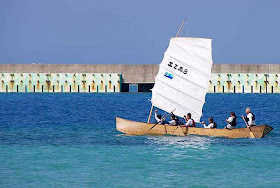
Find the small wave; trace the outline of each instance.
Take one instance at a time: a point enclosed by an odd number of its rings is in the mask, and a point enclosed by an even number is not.
[[[153,137],[151,136],[150,138],[149,136],[146,142],[149,144],[157,145],[167,147],[173,147],[185,149],[184,148],[196,149],[205,150],[209,148],[211,144],[211,138],[207,137],[194,136],[182,137],[171,136]],[[161,149],[162,147],[158,148]]]

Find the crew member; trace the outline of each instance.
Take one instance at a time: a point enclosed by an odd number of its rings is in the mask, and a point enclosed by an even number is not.
[[[195,127],[195,121],[191,118],[191,114],[189,112],[186,117],[185,115],[184,118],[186,122],[185,126],[188,127]]]
[[[255,117],[256,116],[252,113],[250,108],[248,106],[245,111],[245,112],[247,115],[245,118],[242,114],[242,116],[248,124],[249,127],[256,126]]]
[[[171,114],[171,121],[168,122],[168,124],[176,126],[177,124],[178,126],[178,118],[175,118],[177,117],[173,114]]]
[[[231,111],[230,116],[227,120],[226,118],[226,122],[228,122],[227,126],[224,128],[229,129],[235,129],[237,124],[237,118],[234,112],[232,112]]]
[[[204,128],[208,128],[212,129],[217,128],[217,125],[215,121],[214,123],[213,117],[211,117],[208,119],[209,123],[207,126],[204,121],[202,123],[204,127]]]
[[[161,118],[163,117],[159,114],[157,114],[157,110],[155,110],[155,119],[157,124],[165,124],[166,123],[164,118]]]

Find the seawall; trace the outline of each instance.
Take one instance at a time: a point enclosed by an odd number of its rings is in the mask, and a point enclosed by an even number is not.
[[[121,73],[122,75],[123,83],[154,83],[154,79],[158,71],[159,65],[155,64],[138,64],[134,65],[118,64],[59,64],[0,64],[0,73]],[[280,74],[280,64],[214,64],[212,68],[212,73],[249,73]]]
[[[129,91],[131,86],[137,87],[135,91],[148,91],[153,85],[155,77],[158,71],[159,66],[155,64],[151,65],[145,64],[132,65],[120,64],[108,64],[104,65],[98,64],[0,64],[0,75],[1,87],[0,92],[74,92],[78,92],[82,91],[87,92],[97,92],[99,91],[110,92]],[[209,85],[209,92],[222,93],[280,93],[279,83],[280,71],[280,64],[214,64],[212,68],[212,76]]]

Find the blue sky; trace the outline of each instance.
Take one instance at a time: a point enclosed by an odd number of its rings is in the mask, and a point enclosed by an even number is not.
[[[168,45],[169,38],[175,36],[183,19],[188,16],[187,33],[184,29],[184,34],[193,37],[204,37],[213,39],[213,60],[215,64],[226,63],[280,63],[280,1],[266,0],[236,0],[232,1],[226,0],[143,0],[139,1],[129,0],[102,0],[98,1],[92,0],[0,0],[0,63],[38,63],[117,64],[159,64]]]

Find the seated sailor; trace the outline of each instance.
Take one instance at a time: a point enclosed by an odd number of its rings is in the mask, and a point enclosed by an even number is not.
[[[157,110],[155,110],[155,117],[156,123],[161,124],[165,124],[166,122],[164,118],[161,118],[163,117],[159,114],[157,114]]]
[[[173,114],[171,114],[171,121],[168,122],[168,124],[172,125],[176,125],[174,126],[178,125],[178,118],[175,118],[177,117]]]
[[[213,117],[211,117],[208,119],[209,123],[207,126],[204,121],[202,123],[204,127],[204,128],[208,128],[212,129],[217,128],[217,125],[215,121],[214,123]]]
[[[252,113],[250,108],[248,106],[245,111],[245,112],[247,115],[245,118],[242,114],[242,116],[248,124],[249,127],[254,126],[256,126],[255,117],[256,116]]]
[[[195,127],[195,121],[191,118],[191,114],[189,112],[186,117],[185,115],[184,118],[186,122],[185,126],[188,127]]]
[[[227,120],[226,118],[226,122],[228,122],[227,126],[224,128],[229,129],[235,129],[235,128],[237,124],[237,118],[234,112],[232,112],[231,111],[230,116]]]

